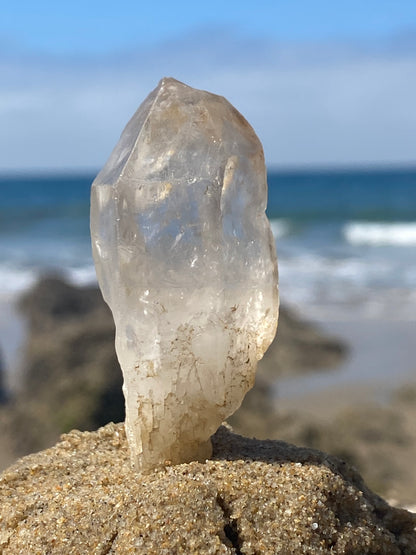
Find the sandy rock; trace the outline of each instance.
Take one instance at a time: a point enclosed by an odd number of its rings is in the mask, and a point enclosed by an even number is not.
[[[94,432],[70,432],[52,449],[23,458],[0,476],[0,549],[5,555],[19,553],[42,554],[108,553],[169,554],[199,554],[242,553],[247,554],[304,553],[416,555],[416,517],[409,512],[391,507],[367,488],[357,473],[339,460],[317,451],[300,448],[279,441],[260,441],[243,438],[222,426],[213,439],[214,455],[211,461],[173,466],[147,475],[135,474],[130,467],[123,425],[110,424]]]
[[[313,413],[308,408],[303,412],[296,407],[290,408],[288,403],[282,409],[280,402],[272,398],[268,389],[261,390],[257,389],[257,396],[247,396],[244,407],[228,420],[237,433],[247,436],[254,436],[260,439],[275,439],[331,453],[357,468],[365,479],[370,488],[386,498],[396,499],[396,503],[405,506],[413,506],[416,498],[416,475],[414,462],[416,458],[416,386],[410,382],[396,394],[393,394],[389,403],[372,401],[353,404],[328,413],[325,406],[335,401],[327,391],[323,391]]]

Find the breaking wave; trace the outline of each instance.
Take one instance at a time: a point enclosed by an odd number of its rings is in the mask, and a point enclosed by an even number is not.
[[[343,229],[343,234],[346,241],[351,244],[356,245],[361,245],[384,246],[388,245],[405,246],[416,245],[416,222],[372,223],[374,222],[348,222]]]

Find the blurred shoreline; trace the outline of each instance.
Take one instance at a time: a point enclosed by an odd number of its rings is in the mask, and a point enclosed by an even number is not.
[[[324,394],[328,398],[330,392],[336,406],[350,404],[362,400],[387,401],[389,394],[399,386],[415,379],[416,367],[416,322],[407,320],[356,319],[337,321],[313,321],[322,331],[340,339],[348,345],[349,349],[346,360],[336,367],[299,376],[281,378],[276,386],[276,394],[280,404],[296,406],[301,411],[307,404],[315,404],[327,411],[329,406],[322,407],[320,400]]]
[[[0,356],[4,374],[4,379],[6,387],[13,392],[18,386],[20,368],[27,335],[27,325],[25,319],[20,313],[17,306],[18,298],[14,296],[13,297],[3,298],[0,301]]]

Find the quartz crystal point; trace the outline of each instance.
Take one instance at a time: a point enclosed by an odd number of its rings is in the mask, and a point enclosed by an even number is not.
[[[253,386],[257,364],[275,335],[278,310],[277,265],[274,242],[266,214],[267,188],[263,149],[253,129],[236,109],[223,97],[192,88],[171,78],[164,78],[144,101],[127,125],[109,159],[92,184],[91,225],[93,253],[99,282],[104,298],[111,308],[116,326],[116,349],[124,377],[123,389],[126,401],[126,429],[132,461],[138,470],[147,471],[165,464],[207,459],[211,452],[210,437],[222,422],[239,407],[246,392]]]

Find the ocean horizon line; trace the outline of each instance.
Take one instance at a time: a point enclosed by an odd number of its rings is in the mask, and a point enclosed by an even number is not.
[[[321,164],[271,165],[266,167],[268,175],[300,175],[311,174],[316,175],[322,174],[337,175],[335,174],[361,173],[416,172],[416,161],[411,161],[407,162],[363,163],[339,164],[335,163]],[[97,167],[46,167],[44,168],[0,168],[0,179],[34,177],[36,178],[60,176],[65,177],[75,177],[96,176],[101,169]]]

